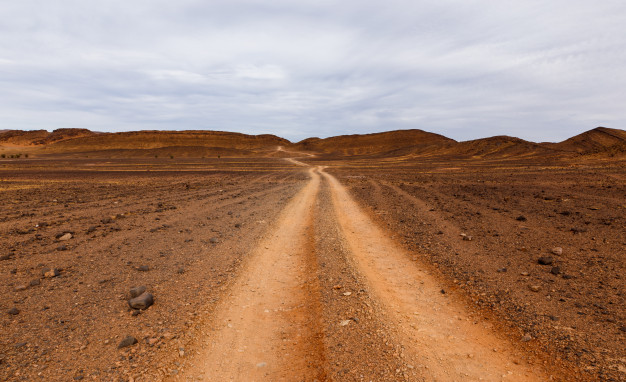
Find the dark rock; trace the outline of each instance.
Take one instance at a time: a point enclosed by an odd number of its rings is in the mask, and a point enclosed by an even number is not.
[[[236,228],[241,228],[242,225],[239,223],[237,223],[233,226]]]
[[[562,278],[568,280],[568,279],[572,279],[575,277],[573,276],[568,274],[564,274],[563,273]]]
[[[9,308],[8,313],[10,315],[18,315],[20,312],[20,310],[14,307],[10,309]]]
[[[440,292],[441,294],[445,294],[447,292],[443,289],[441,289]]]
[[[549,256],[543,256],[538,259],[538,263],[542,265],[549,265],[553,264],[553,258]]]
[[[213,237],[209,239],[209,242],[213,244],[219,243],[219,239],[215,237]]]
[[[139,286],[130,289],[130,294],[131,298],[135,298],[143,294],[147,290],[146,286]]]
[[[68,250],[68,247],[66,245],[62,245],[58,247],[55,249],[58,251],[64,251]]]
[[[25,346],[28,344],[25,342],[21,342],[14,345],[15,348],[20,348]]]
[[[154,302],[152,294],[145,292],[144,293],[137,297],[133,298],[129,300],[129,306],[133,309],[141,309],[143,310],[149,308],[153,303]]]
[[[554,268],[553,266],[550,272],[551,274],[556,275],[560,274],[561,272],[560,267],[556,266]]]
[[[86,233],[89,234],[94,232],[98,229],[97,228],[96,226],[91,226],[87,229]]]
[[[465,235],[467,236],[463,236],[462,239],[462,240],[467,241],[472,241],[473,239],[473,237],[469,235]]]
[[[507,272],[507,268],[505,267],[498,269],[497,272],[503,273]]]
[[[527,221],[527,218],[525,216],[521,215],[517,217],[516,220],[519,221]]]
[[[11,255],[7,254],[5,255],[1,255],[0,257],[0,261],[10,260],[11,259]]]
[[[587,232],[587,229],[578,227],[573,227],[569,230],[574,233],[574,234]]]
[[[132,336],[128,336],[125,338],[119,343],[118,348],[119,349],[125,348],[133,345],[137,343],[138,342],[136,338]]]
[[[149,266],[145,265],[142,265],[137,268],[138,271],[140,271],[144,272],[149,271]]]
[[[185,269],[181,267],[181,269],[180,267],[177,271],[178,274],[183,274],[185,273]]]
[[[133,310],[131,315],[134,317],[135,316],[139,316],[137,315],[141,314],[141,310]]]
[[[105,218],[100,220],[100,222],[103,224],[109,224],[113,222],[113,219],[109,218]]]

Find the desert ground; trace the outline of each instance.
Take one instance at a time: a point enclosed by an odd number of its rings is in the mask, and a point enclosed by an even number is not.
[[[159,149],[161,154],[126,157],[127,151],[29,155],[0,160],[0,380],[13,381],[328,381],[626,381],[626,322],[624,273],[626,249],[626,160],[608,156],[577,159],[508,156],[475,158],[392,155],[316,152],[307,146],[282,144],[258,151],[231,152],[232,157],[181,157],[182,149]],[[194,148],[204,156],[211,150]]]

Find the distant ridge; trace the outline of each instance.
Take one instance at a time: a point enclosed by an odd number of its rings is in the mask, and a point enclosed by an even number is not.
[[[415,129],[409,130],[398,130],[380,133],[347,135],[337,136],[323,139],[317,138],[309,138],[292,145],[296,149],[311,151],[317,151],[351,156],[356,155],[365,155],[389,153],[399,149],[410,147],[423,149],[437,147],[441,147],[447,144],[455,141],[442,135],[437,134]]]
[[[327,157],[400,158],[498,159],[517,158],[563,158],[581,156],[607,157],[626,156],[626,130],[598,127],[558,143],[537,143],[510,136],[498,136],[459,142],[441,135],[416,129],[391,131],[378,133],[345,135],[326,138],[309,138],[295,143],[271,134],[253,135],[229,132],[199,130],[177,131],[138,131],[114,133],[93,132],[86,129],[58,129],[51,132],[44,130],[27,131],[13,130],[0,130],[0,151],[11,152],[29,152],[35,155],[56,155],[88,153],[111,157],[138,157],[174,155],[184,157],[228,156],[232,157],[269,156],[277,157],[290,156],[290,152],[306,152],[314,154],[321,158]],[[288,151],[276,151],[279,146]]]

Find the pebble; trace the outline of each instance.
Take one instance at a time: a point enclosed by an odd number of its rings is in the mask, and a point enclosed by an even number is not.
[[[533,339],[531,335],[530,334],[526,334],[521,338],[522,342],[528,342],[532,340]]]
[[[142,265],[136,268],[138,269],[136,270],[144,272],[149,271],[149,266],[145,265]]]
[[[466,241],[472,241],[473,239],[473,237],[469,235],[465,235],[464,237],[463,235],[463,240]]]
[[[213,237],[209,239],[209,242],[213,244],[215,244],[219,243],[219,239],[215,237]]]
[[[505,267],[498,269],[497,272],[502,273],[503,273],[507,272],[507,268]]]
[[[70,233],[66,233],[64,234],[57,239],[60,241],[66,241],[72,239],[73,235]]]
[[[7,255],[1,255],[0,257],[0,261],[10,260],[11,259],[11,255],[5,254]]]
[[[519,221],[527,221],[527,218],[525,216],[521,215],[517,217],[516,220]]]
[[[45,269],[43,272],[44,277],[49,278],[53,278],[59,276],[60,273],[59,272],[56,268],[51,268],[53,269]]]
[[[130,294],[131,298],[134,298],[139,296],[145,292],[146,292],[147,289],[146,286],[139,286],[130,289]]]
[[[133,345],[137,343],[138,342],[136,338],[132,336],[128,336],[125,338],[119,343],[118,348],[119,349],[125,348]]]
[[[538,263],[542,265],[551,265],[553,262],[554,261],[552,257],[548,256],[543,256],[538,259]]]
[[[554,268],[553,266],[550,272],[551,274],[556,275],[560,274],[561,272],[560,267],[556,266]]]
[[[264,367],[267,366],[267,363],[265,362],[261,362],[256,365],[256,366],[260,368],[260,367]]]
[[[149,293],[145,292],[144,293],[137,297],[133,298],[128,301],[130,307],[134,309],[140,309],[144,310],[150,307],[153,303],[153,295]]]
[[[41,283],[40,279],[34,279],[30,281],[29,285],[32,286],[37,286],[41,284]]]
[[[340,322],[340,326],[345,326],[349,325],[351,320],[344,320]]]
[[[25,285],[19,285],[14,288],[15,291],[23,291],[27,289],[27,286]]]
[[[540,286],[536,285],[530,285],[529,288],[532,292],[539,292],[541,288]]]
[[[20,310],[14,307],[10,309],[9,308],[8,313],[10,315],[18,315],[20,312]]]
[[[555,247],[551,249],[551,252],[555,255],[562,255],[563,251],[564,250],[560,247]]]

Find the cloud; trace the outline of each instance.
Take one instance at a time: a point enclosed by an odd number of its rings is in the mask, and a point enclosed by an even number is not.
[[[47,2],[25,0],[0,4],[3,20],[0,24],[0,128],[50,129],[62,127],[81,127],[112,131],[146,129],[212,129],[258,133],[274,133],[290,139],[419,127],[461,140],[503,134],[539,141],[560,140],[599,125],[620,128],[625,127],[626,51],[626,4],[609,0],[594,4],[579,0],[507,2],[473,1],[304,1],[201,1],[197,0],[78,3],[69,1]]]

